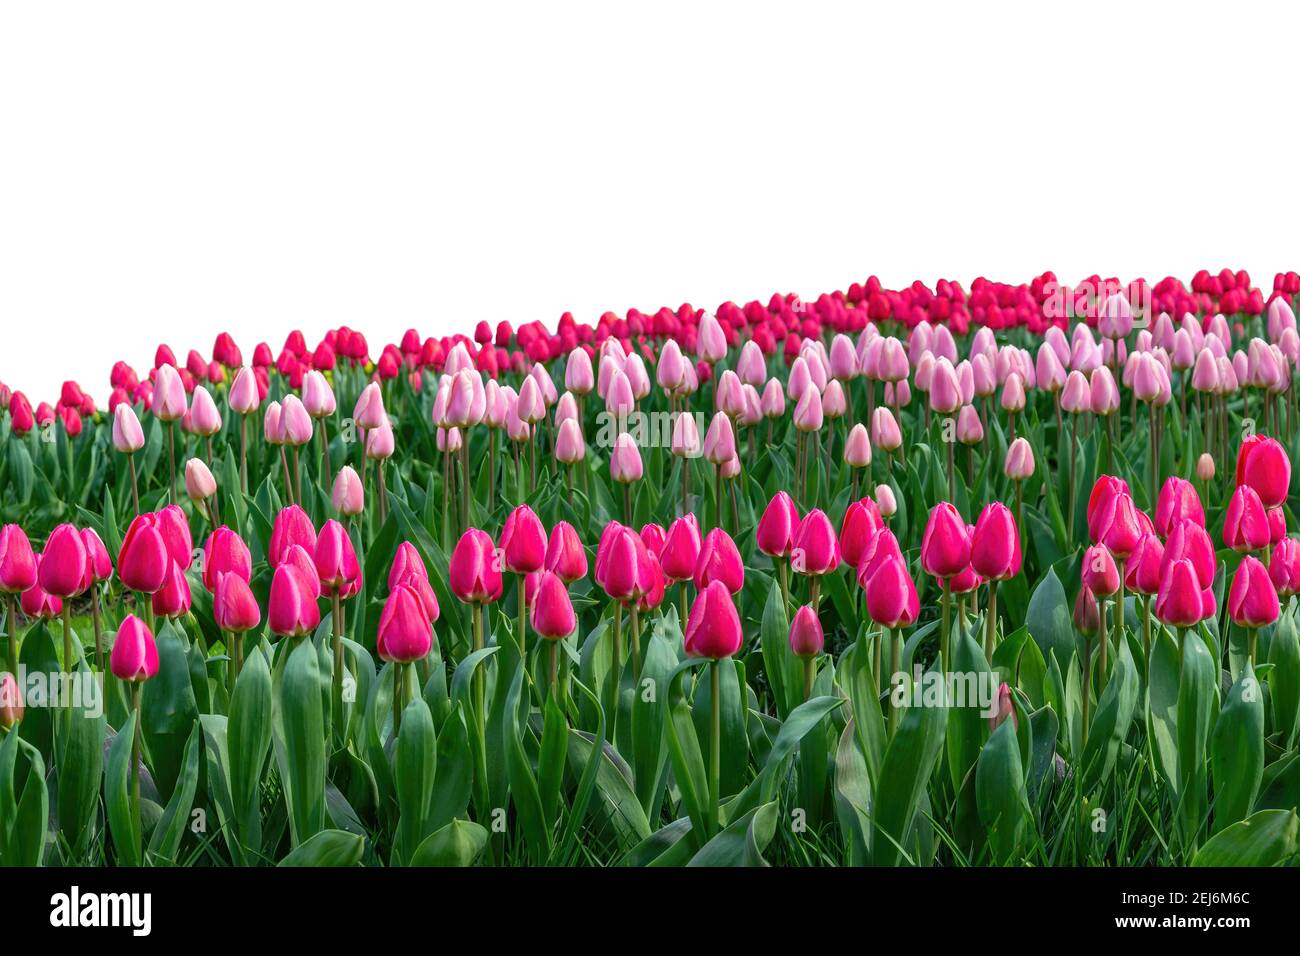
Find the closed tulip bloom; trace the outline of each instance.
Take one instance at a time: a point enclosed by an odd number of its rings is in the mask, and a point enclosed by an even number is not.
[[[184,471],[185,486],[188,497],[193,501],[197,502],[205,500],[216,493],[216,480],[205,463],[197,458],[191,458],[186,463]]]
[[[390,424],[386,421],[379,425],[366,431],[365,438],[365,454],[368,459],[374,461],[381,461],[386,460],[392,456],[395,450],[395,443],[394,434]]]
[[[591,392],[595,385],[595,377],[590,357],[583,348],[575,348],[569,352],[566,364],[565,381],[566,389],[578,395],[585,395]]]
[[[956,371],[950,362],[945,358],[940,358],[935,361],[930,375],[928,391],[931,409],[939,414],[948,415],[955,413],[962,404],[961,388]]]
[[[428,581],[428,572],[418,551],[409,541],[403,541],[397,546],[388,576],[387,585],[390,590],[405,582],[412,576]]]
[[[820,430],[824,422],[824,411],[820,392],[814,386],[806,389],[798,400],[793,415],[793,423],[798,430],[805,432],[812,432]]]
[[[675,340],[669,339],[661,349],[656,367],[656,381],[663,390],[670,394],[681,385],[684,377],[685,360],[678,344]],[[744,354],[742,349],[742,359]]]
[[[1287,532],[1285,514],[1284,510],[1280,507],[1268,509],[1267,514],[1270,531],[1270,543],[1275,545],[1285,537]]]
[[[1003,386],[1001,397],[1001,407],[1006,411],[1013,413],[1024,410],[1026,400],[1024,383],[1018,372],[1009,374]]]
[[[712,582],[721,581],[732,594],[738,593],[744,585],[744,565],[734,540],[721,528],[714,528],[703,539],[693,575],[696,587],[701,591]]]
[[[860,423],[856,423],[850,431],[845,443],[844,452],[844,460],[851,468],[864,468],[870,466],[872,458],[870,442],[866,427]]]
[[[228,400],[231,409],[238,414],[246,416],[257,410],[261,402],[260,392],[253,369],[247,366],[243,366],[236,375],[230,389]]]
[[[1214,479],[1216,471],[1213,457],[1207,452],[1201,454],[1197,461],[1196,470],[1196,477],[1203,482],[1209,482]]]
[[[1278,619],[1280,611],[1278,595],[1270,578],[1269,572],[1261,562],[1248,554],[1242,560],[1234,576],[1228,599],[1229,614],[1233,622],[1242,627],[1257,628],[1273,623]]]
[[[796,573],[818,576],[834,571],[840,564],[839,544],[833,526],[824,512],[819,509],[813,509],[801,520],[792,555],[791,566]]]
[[[206,436],[213,435],[220,431],[222,424],[221,416],[211,396],[205,387],[201,385],[195,388],[190,411],[190,429],[195,435]]]
[[[616,439],[610,457],[610,474],[613,481],[622,484],[629,484],[640,480],[643,475],[643,464],[640,453],[635,441],[630,434],[623,432]]]
[[[495,602],[501,596],[503,586],[500,560],[497,556],[494,542],[486,532],[476,528],[470,528],[461,536],[450,557],[448,583],[454,595],[463,602],[479,604]]]
[[[84,591],[87,575],[87,556],[83,540],[75,526],[65,523],[56,527],[47,540],[38,569],[38,581],[43,591],[63,599],[74,596]]]
[[[877,534],[884,526],[879,510],[874,502],[869,497],[850,503],[843,518],[839,534],[839,542],[842,560],[856,569]]]
[[[733,457],[736,452],[735,436],[731,421],[725,412],[719,411],[714,416],[706,433],[703,446],[704,457],[710,462],[716,465],[722,465]]]
[[[811,605],[803,605],[796,611],[791,626],[789,637],[790,647],[796,657],[806,660],[816,657],[824,649],[824,633],[816,611]]]
[[[888,629],[896,629],[914,624],[919,614],[919,601],[915,586],[902,558],[891,554],[881,561],[864,585],[868,613],[874,622]]]
[[[247,581],[236,572],[220,572],[217,576],[213,598],[213,611],[215,622],[220,630],[235,633],[244,633],[256,627],[261,619],[260,609]]]
[[[20,689],[14,676],[10,672],[0,673],[0,729],[8,730],[17,724],[24,717],[24,706]]]
[[[788,557],[793,549],[800,521],[796,505],[791,497],[786,491],[780,490],[772,497],[759,520],[756,532],[756,540],[759,550],[772,557]]]
[[[343,465],[334,481],[331,498],[334,509],[341,515],[354,516],[361,514],[364,509],[364,490],[357,472],[349,465]]]
[[[130,682],[140,682],[152,678],[158,672],[159,660],[154,636],[144,622],[134,615],[129,613],[122,621],[115,638],[110,657],[110,669],[113,675],[120,680]]]
[[[1266,508],[1278,507],[1285,502],[1289,488],[1291,473],[1291,465],[1287,453],[1275,439],[1261,435],[1250,435],[1243,439],[1238,454],[1236,470],[1236,481],[1238,485],[1246,485],[1252,488]]]
[[[1013,481],[1023,481],[1033,476],[1035,469],[1035,461],[1032,448],[1027,440],[1022,436],[1015,439],[1011,444],[1008,449],[1004,464],[1004,474]]]
[[[297,395],[288,394],[281,404],[279,424],[281,442],[292,447],[299,447],[310,442],[313,434],[313,424],[311,416]],[[367,433],[368,443],[371,435]]]
[[[1164,547],[1159,538],[1151,531],[1143,534],[1127,560],[1125,568],[1125,587],[1135,593],[1150,595],[1156,594],[1159,590],[1160,572],[1164,554]]]
[[[639,533],[648,550],[657,557],[666,539],[666,531],[662,526],[655,523],[647,523],[641,528]]]
[[[1293,596],[1300,592],[1300,540],[1288,537],[1284,537],[1273,550],[1269,565],[1269,576],[1279,595],[1283,597]]]
[[[248,547],[239,535],[228,527],[223,525],[215,530],[208,538],[204,545],[203,576],[204,586],[210,593],[214,593],[220,574],[232,573],[247,583],[251,582],[251,554]]]
[[[702,544],[701,536],[698,524],[693,514],[688,514],[676,519],[668,529],[664,544],[659,553],[661,569],[666,579],[674,583],[692,579]]]
[[[401,663],[409,663],[420,660],[427,656],[432,646],[432,626],[419,597],[414,588],[408,585],[399,585],[388,597],[381,613],[377,631],[376,650],[381,659]]]
[[[113,575],[113,566],[111,558],[101,538],[91,527],[81,529],[80,533],[86,552],[87,559],[86,568],[86,588],[92,584],[108,580]],[[0,543],[0,551],[4,545]]]
[[[1009,509],[1000,502],[991,502],[983,509],[976,522],[971,538],[971,566],[982,578],[990,580],[1005,580],[1016,576],[1021,569],[1022,557],[1018,532],[1014,517]]]
[[[716,580],[701,589],[691,609],[684,634],[684,650],[689,657],[720,659],[732,656],[740,650],[743,638],[739,617],[730,593],[722,582]]]
[[[675,418],[672,432],[671,451],[674,456],[685,458],[695,458],[700,456],[702,449],[698,429],[693,416],[687,413],[679,413]]]
[[[1158,496],[1155,518],[1155,528],[1163,536],[1168,536],[1175,524],[1184,519],[1190,519],[1203,526],[1205,521],[1204,511],[1199,496],[1190,481],[1172,475],[1163,485]]]
[[[557,460],[566,464],[574,464],[584,459],[586,448],[580,426],[576,419],[566,419],[559,424],[555,445],[555,455]]]
[[[173,561],[170,565],[162,586],[152,594],[152,605],[154,613],[159,616],[174,619],[182,616],[190,610],[192,598],[188,580],[183,569]]]
[[[185,414],[187,405],[185,387],[179,374],[173,366],[165,364],[158,368],[154,385],[151,409],[155,416],[165,422],[179,421]]]
[[[276,567],[272,580],[268,608],[268,625],[274,634],[290,637],[301,637],[313,632],[320,623],[320,613],[317,597],[319,586],[313,567],[310,579],[302,568],[291,559]]]
[[[315,550],[317,535],[311,520],[304,510],[298,505],[290,505],[280,510],[275,519],[268,548],[268,560],[272,568],[278,567],[284,560],[290,548],[294,545],[300,545],[310,556]]]
[[[947,578],[960,573],[970,562],[970,541],[966,525],[954,505],[948,502],[941,502],[931,510],[924,533],[921,549],[921,561],[923,569],[936,578]]]
[[[1095,524],[1098,543],[1104,544],[1111,554],[1122,560],[1128,556],[1136,545],[1144,530],[1135,505],[1130,495],[1123,493],[1112,497],[1097,511]]]
[[[902,444],[901,430],[890,409],[883,407],[878,407],[872,412],[870,433],[872,445],[887,452],[896,451]]]
[[[1117,592],[1121,582],[1119,572],[1111,552],[1103,545],[1092,545],[1084,551],[1081,573],[1083,584],[1099,597],[1108,597]]]
[[[1265,508],[1259,496],[1251,486],[1243,484],[1238,487],[1231,498],[1225,515],[1223,537],[1224,543],[1235,551],[1245,552],[1261,550],[1271,542],[1271,533]]]
[[[1129,488],[1126,482],[1114,476],[1104,474],[1098,477],[1090,493],[1086,509],[1086,516],[1090,540],[1099,541],[1101,532],[1100,524],[1102,516],[1109,513],[1114,497],[1129,494]]]
[[[768,380],[761,394],[761,408],[764,416],[769,419],[781,418],[785,411],[785,394],[776,378]]]
[[[639,555],[644,549],[644,543],[631,529],[616,522],[610,522],[602,534],[597,550],[595,574],[596,581],[613,600],[628,601],[637,596],[639,578],[637,565]]]
[[[123,401],[114,408],[114,418],[112,432],[112,441],[115,449],[124,454],[131,454],[143,448],[145,440],[140,422],[132,406]]]
[[[891,517],[897,512],[897,505],[893,489],[889,484],[878,484],[875,490],[875,501],[880,515],[885,518]]]
[[[57,617],[62,614],[63,602],[61,598],[44,591],[39,584],[34,584],[21,594],[20,601],[23,612],[30,618],[47,620]],[[36,555],[36,565],[39,570],[40,555]]]
[[[278,401],[270,401],[263,416],[263,436],[266,443],[273,446],[279,446],[283,444],[280,422],[282,407]]]
[[[368,430],[379,426],[387,421],[387,414],[384,407],[382,392],[377,382],[371,382],[362,391],[354,408],[353,417],[358,427]],[[462,419],[470,414],[469,407],[472,401],[472,395],[468,396],[461,394],[458,409],[460,417],[451,423],[462,426],[466,423]],[[456,394],[457,389],[453,387],[453,402],[457,401]]]
[[[1094,414],[1105,416],[1112,414],[1119,409],[1119,391],[1112,374],[1104,364],[1093,371],[1090,380],[1091,409]]]
[[[519,505],[508,515],[504,525],[499,544],[505,560],[505,569],[518,574],[525,574],[539,570],[544,566],[547,548],[547,538],[545,529],[535,512],[527,505]]]
[[[1013,726],[1018,726],[1018,720],[1009,686],[1006,682],[1002,682],[998,691],[994,714],[989,718],[990,730],[996,730],[1008,717],[1012,720]]]
[[[536,633],[548,640],[562,640],[574,632],[577,626],[576,615],[564,581],[556,574],[550,571],[542,571],[531,607],[531,624]]]
[[[1096,595],[1085,584],[1081,587],[1076,599],[1073,612],[1073,622],[1077,630],[1085,636],[1090,636],[1096,633],[1100,625],[1100,610]]]
[[[578,580],[586,576],[588,569],[588,562],[585,551],[576,529],[568,521],[560,521],[552,529],[546,551],[545,560],[545,568],[567,584]]]
[[[697,329],[697,344],[696,353],[704,361],[713,365],[726,356],[727,348],[726,336],[718,319],[710,313],[705,313],[700,319]]]
[[[1213,544],[1206,530],[1192,521],[1185,520],[1176,525],[1165,543],[1160,574],[1162,579],[1168,576],[1172,563],[1181,559],[1187,559],[1195,570],[1200,587],[1205,590],[1211,587],[1215,574],[1217,559]]]
[[[957,420],[956,433],[957,440],[963,444],[972,446],[981,443],[984,438],[984,430],[977,411],[973,405],[963,405],[958,414]]]
[[[1172,627],[1192,627],[1204,618],[1203,591],[1191,562],[1183,558],[1171,562],[1166,575],[1162,578],[1155,605],[1155,612],[1158,619]]]
[[[336,399],[330,385],[321,371],[313,369],[304,374],[302,393],[302,405],[313,418],[323,418],[334,414],[337,406]]]
[[[313,559],[323,592],[328,597],[336,589],[344,589],[359,582],[361,571],[351,539],[341,524],[333,518],[325,522],[318,536],[313,554]]]

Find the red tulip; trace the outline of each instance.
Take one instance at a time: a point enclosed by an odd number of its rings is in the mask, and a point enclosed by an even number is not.
[[[493,602],[501,597],[503,587],[501,570],[502,561],[490,536],[480,529],[472,528],[466,530],[455,546],[449,562],[449,585],[454,595],[462,602],[480,604]]]
[[[699,526],[694,514],[689,513],[676,519],[669,528],[659,555],[663,573],[666,579],[674,583],[692,579],[702,544]]]
[[[739,593],[744,583],[744,565],[734,541],[722,528],[714,528],[704,537],[694,571],[694,582],[698,591],[702,591],[712,582],[720,580],[731,594]]]
[[[1096,595],[1084,584],[1080,589],[1074,606],[1073,621],[1076,628],[1083,635],[1090,636],[1096,633],[1100,625],[1100,610]]]
[[[309,554],[314,554],[317,534],[311,520],[303,509],[296,505],[290,505],[279,512],[275,519],[268,549],[268,558],[270,565],[274,568],[279,566],[292,546],[299,545]]]
[[[790,647],[795,656],[804,659],[811,659],[822,652],[824,645],[824,633],[816,611],[811,605],[803,605],[796,611],[791,626],[789,637]]]
[[[1267,510],[1266,515],[1268,521],[1270,533],[1270,543],[1275,545],[1286,537],[1287,531],[1285,513],[1283,507],[1275,507]]]
[[[1244,485],[1252,488],[1266,507],[1277,507],[1284,503],[1288,495],[1291,473],[1291,464],[1287,453],[1275,439],[1261,435],[1250,435],[1243,439],[1239,449],[1236,470],[1236,482],[1238,486]]]
[[[1018,532],[1012,512],[1000,502],[991,502],[983,510],[977,520],[971,538],[971,567],[982,577],[989,580],[1006,580],[1016,576],[1021,569],[1022,557]]]
[[[381,659],[401,663],[408,663],[422,659],[428,655],[432,646],[432,626],[418,593],[409,585],[399,585],[389,596],[381,613],[377,634],[377,652]]]
[[[541,569],[545,563],[547,540],[545,528],[535,512],[527,505],[518,505],[507,517],[499,544],[505,560],[505,569],[517,574],[527,574]]]
[[[996,730],[1009,716],[1012,720],[1014,726],[1018,726],[1018,720],[1009,686],[1006,682],[1002,682],[999,687],[996,704],[996,711],[990,718],[990,730]]]
[[[246,583],[251,582],[251,554],[247,546],[237,533],[225,525],[214,530],[209,536],[204,546],[203,581],[205,588],[211,593],[215,593],[217,582],[221,574],[232,573],[239,577]]]
[[[1183,557],[1171,562],[1167,572],[1162,577],[1155,607],[1156,617],[1167,625],[1184,628],[1193,626],[1205,617],[1204,594],[1191,561]]]
[[[531,623],[534,630],[542,637],[549,640],[561,640],[573,633],[577,626],[576,616],[564,580],[550,570],[541,572],[531,609]]]
[[[575,528],[568,521],[560,521],[553,527],[547,547],[545,566],[546,570],[553,572],[559,579],[567,584],[581,579],[587,575],[588,563],[585,550]]]
[[[1256,491],[1249,485],[1239,485],[1231,498],[1224,519],[1224,543],[1237,552],[1248,552],[1264,549],[1271,541],[1271,532],[1263,503]]]
[[[137,516],[132,522],[124,539],[118,558],[118,575],[124,587],[137,592],[152,594],[162,586],[173,561],[154,513],[144,513]]]
[[[913,624],[919,615],[919,601],[914,583],[900,553],[886,553],[864,585],[866,592],[867,611],[873,621],[889,629],[895,629]],[[877,537],[881,541],[893,537],[892,533],[884,532]],[[867,571],[868,565],[864,564],[862,569]]]
[[[313,566],[310,579],[300,564],[295,561],[292,552],[286,556],[286,562],[277,567],[273,575],[268,608],[268,623],[273,633],[283,636],[301,637],[312,633],[320,623],[320,613],[316,598],[319,587]],[[307,554],[299,546],[295,545],[301,554]]]
[[[1157,500],[1155,527],[1161,536],[1168,537],[1175,525],[1182,520],[1192,520],[1203,527],[1205,523],[1204,510],[1198,494],[1191,482],[1176,476],[1170,476],[1162,486]]]
[[[219,630],[243,634],[256,627],[261,621],[261,612],[247,581],[238,572],[219,572],[216,577],[213,601],[213,614]]]
[[[729,657],[740,649],[743,639],[739,616],[727,587],[719,580],[714,580],[701,589],[691,609],[684,635],[684,648],[687,656],[717,659]]]
[[[760,551],[772,557],[788,557],[793,549],[800,522],[797,509],[793,500],[785,491],[778,491],[769,502],[760,519],[756,531],[756,539]]]
[[[1234,623],[1246,628],[1258,628],[1275,622],[1279,618],[1280,609],[1278,596],[1265,566],[1253,556],[1245,555],[1234,576],[1228,600],[1229,614]]]
[[[134,615],[129,613],[123,620],[118,629],[110,657],[110,669],[114,676],[123,681],[138,682],[150,679],[157,673],[159,666],[158,654],[154,636],[144,622]]]
[[[9,524],[0,529],[0,591],[11,594],[22,593],[36,584],[37,578],[37,560],[26,534],[18,524]]]
[[[950,502],[940,502],[931,512],[924,532],[921,550],[921,561],[923,569],[936,578],[944,579],[962,572],[970,562],[971,545],[966,525],[955,507]]]

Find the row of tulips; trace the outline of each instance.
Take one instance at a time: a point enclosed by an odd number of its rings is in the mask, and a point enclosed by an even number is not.
[[[1292,599],[1300,585],[1300,546],[1289,536],[1297,339],[1289,274],[1257,306],[1248,275],[1205,275],[1181,285],[1118,287],[1072,299],[1075,323],[1044,314],[1054,276],[1021,288],[947,283],[889,294],[873,283],[820,299],[604,317],[594,329],[571,320],[423,342],[413,332],[371,362],[363,336],[340,328],[313,349],[295,332],[277,358],[260,345],[249,367],[228,335],[181,366],[164,346],[145,379],[118,362],[107,418],[70,382],[51,418],[10,395],[0,476],[13,491],[0,544],[9,672],[0,680],[0,859],[16,862],[215,863],[832,863],[1279,862],[1294,855],[1300,794],[1300,653]]]

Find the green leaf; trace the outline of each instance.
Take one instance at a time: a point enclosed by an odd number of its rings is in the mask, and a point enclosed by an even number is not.
[[[1030,817],[1022,762],[1013,719],[1003,721],[980,752],[976,768],[975,781],[976,802],[980,821],[987,830],[989,843],[996,861],[1002,865],[1012,862],[1021,843]]]
[[[188,824],[198,782],[200,763],[199,756],[202,731],[200,723],[196,719],[185,749],[178,783],[151,836],[149,847],[151,862],[174,865]]]
[[[1289,613],[1278,621],[1270,642],[1269,663],[1274,666],[1269,678],[1270,699],[1272,706],[1274,727],[1281,732],[1287,750],[1294,745],[1300,723],[1300,646],[1293,617]]]
[[[1113,668],[1092,719],[1081,764],[1085,791],[1090,791],[1101,782],[1109,778],[1134,716],[1139,694],[1139,680],[1136,667],[1127,642],[1121,641]]]
[[[771,865],[763,858],[762,853],[774,836],[779,814],[779,802],[773,800],[745,813],[708,841],[686,865],[693,867],[766,867]]]
[[[410,865],[422,867],[470,867],[486,845],[489,835],[485,828],[476,823],[458,819],[450,822],[426,838],[413,854]]]
[[[903,710],[898,728],[886,751],[880,775],[875,806],[875,830],[872,843],[872,863],[878,866],[896,865],[905,853],[926,785],[943,750],[947,706],[941,705],[914,706]]]
[[[437,768],[437,749],[432,715],[423,698],[416,697],[404,708],[396,748],[394,777],[400,814],[393,850],[394,861],[399,865],[415,851],[433,831],[431,815]]]
[[[1184,846],[1193,846],[1208,814],[1207,773],[1206,749],[1217,688],[1218,668],[1215,660],[1196,631],[1188,630],[1183,636],[1183,662],[1178,700],[1177,721],[1178,762],[1180,777],[1178,811],[1180,830]]]
[[[282,867],[345,867],[357,865],[361,860],[364,850],[364,837],[336,829],[318,831],[288,854],[278,865]]]
[[[529,702],[523,691],[526,669],[522,661],[517,666],[506,703],[506,715],[501,742],[505,755],[511,793],[525,837],[534,853],[539,854],[544,858],[551,848],[552,834],[547,824],[537,780],[533,773],[523,746],[524,728]]]
[[[107,722],[102,699],[96,708],[85,707],[82,694],[75,694],[69,718],[61,720],[61,732],[57,795],[59,827],[74,860],[82,859],[95,836],[95,824],[104,770],[104,741],[106,737]],[[97,679],[84,660],[78,663],[77,679],[83,688],[90,687]]]
[[[1214,728],[1212,743],[1212,770],[1215,793],[1214,810],[1214,831],[1218,832],[1250,815],[1263,776],[1264,754],[1264,716],[1263,691],[1251,666],[1248,662],[1241,676],[1229,692]]]
[[[1223,829],[1204,844],[1193,857],[1190,865],[1198,867],[1242,867],[1277,866],[1293,861],[1297,850],[1297,833],[1300,828],[1300,822],[1294,809],[1286,810],[1271,809],[1260,811]]]
[[[1049,568],[1034,590],[1029,602],[1026,618],[1026,625],[1030,634],[1041,650],[1045,659],[1055,655],[1063,668],[1075,652],[1076,640],[1073,628],[1070,609],[1063,586],[1054,569]]]
[[[322,697],[323,678],[315,645],[305,637],[288,651],[276,701],[278,727],[275,736],[275,751],[288,807],[290,829],[293,845],[300,848],[325,827],[326,726]]]
[[[132,740],[136,731],[137,717],[134,711],[115,737],[110,747],[105,782],[105,797],[109,826],[117,853],[117,859],[121,865],[137,866],[141,864],[141,833],[130,801],[130,783],[132,748]]]
[[[242,846],[253,851],[260,849],[261,835],[260,787],[272,741],[273,703],[273,685],[266,658],[260,649],[254,649],[241,668],[230,704],[227,728],[230,797],[234,832]]]
[[[193,691],[189,666],[187,640],[171,622],[160,624],[156,638],[159,667],[154,677],[144,683],[142,691],[141,722],[151,772],[160,797],[165,801],[170,798],[180,773],[186,747],[199,712]]]

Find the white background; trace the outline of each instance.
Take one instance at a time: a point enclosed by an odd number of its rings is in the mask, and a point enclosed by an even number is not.
[[[209,353],[215,333],[228,328],[246,350],[263,337],[276,349],[295,325],[312,339],[344,321],[366,331],[374,353],[412,324],[426,333],[471,329],[476,319],[553,320],[566,308],[591,321],[603,310],[764,298],[777,289],[811,296],[878,273],[888,284],[982,275],[1021,282],[1049,267],[1069,282],[1090,274],[1189,278],[1197,268],[1245,267],[1268,293],[1274,270],[1300,267],[1296,240],[1297,7],[1283,4],[1085,3],[1072,10],[1043,4],[784,4],[683,2],[562,4],[51,2],[0,5],[0,380],[52,401],[63,378],[77,378],[104,401],[110,364],[120,357],[147,371],[157,341]]]

